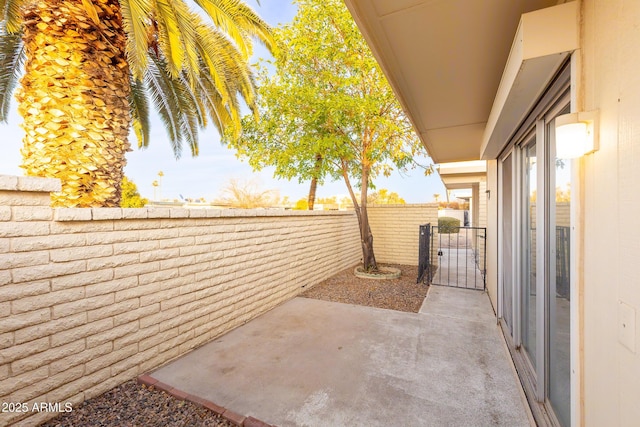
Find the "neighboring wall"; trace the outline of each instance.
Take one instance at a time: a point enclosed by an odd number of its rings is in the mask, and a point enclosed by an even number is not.
[[[488,204],[487,193],[488,188],[487,183],[487,179],[483,178],[479,183],[478,199],[478,215],[477,222],[475,226],[483,227],[487,227],[487,208]],[[494,198],[497,195],[494,193]]]
[[[391,264],[418,265],[419,232],[419,226],[428,223],[436,226],[438,222],[438,207],[436,203],[428,204],[382,205],[369,205],[368,210],[371,230],[374,237],[374,251],[378,262]]]
[[[298,294],[303,287],[313,285],[339,271],[356,264],[361,257],[357,221],[353,212],[297,212],[162,208],[122,209],[52,209],[48,192],[59,188],[58,180],[0,176],[0,402],[24,402],[31,409],[34,403],[54,402],[78,404],[140,374],[155,368],[240,325]],[[0,425],[15,422],[27,414],[0,412]],[[33,426],[56,413],[38,413],[23,422]]]
[[[631,220],[640,209],[638,186],[640,182],[640,58],[638,49],[640,44],[640,0],[582,0],[582,52],[576,53],[582,60],[576,77],[579,85],[576,89],[577,111],[599,110],[600,126],[600,149],[582,160],[584,175],[581,181],[582,188],[572,187],[570,193],[583,196],[583,216],[578,226],[583,228],[578,248],[582,247],[583,258],[578,263],[580,294],[584,301],[583,317],[584,333],[584,426],[637,426],[640,418],[640,278],[638,267],[640,256],[640,228]]]

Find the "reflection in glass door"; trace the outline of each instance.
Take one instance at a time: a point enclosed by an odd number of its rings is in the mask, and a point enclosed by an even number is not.
[[[537,183],[537,159],[536,155],[537,145],[534,137],[524,146],[522,159],[523,163],[521,170],[523,191],[521,192],[522,202],[521,214],[522,218],[522,235],[521,239],[522,259],[522,274],[520,283],[521,289],[521,307],[520,311],[521,339],[522,345],[535,372],[537,364],[536,344],[538,312],[537,314],[536,267],[537,256],[536,245],[536,213]]]
[[[572,199],[571,192],[572,160],[555,157],[555,143],[552,130],[553,122],[549,125],[547,133],[551,140],[548,184],[549,216],[550,220],[547,231],[549,251],[548,260],[549,272],[547,281],[549,285],[548,296],[549,353],[548,376],[548,398],[560,423],[564,426],[570,426],[570,297],[571,219],[570,215]],[[568,109],[561,113],[568,113]]]

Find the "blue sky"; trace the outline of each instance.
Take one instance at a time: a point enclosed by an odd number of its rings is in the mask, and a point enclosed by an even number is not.
[[[193,159],[187,150],[179,160],[175,160],[162,124],[154,117],[152,121],[150,148],[143,150],[135,148],[133,152],[128,153],[125,174],[136,183],[143,197],[154,198],[152,182],[158,178],[157,174],[161,169],[164,174],[161,191],[163,198],[176,199],[180,196],[196,198],[203,197],[207,200],[211,200],[219,196],[222,188],[230,178],[245,180],[254,179],[260,182],[263,190],[270,189],[278,190],[281,196],[287,196],[294,201],[307,196],[308,183],[299,184],[297,180],[291,181],[273,179],[273,169],[254,172],[248,164],[236,158],[235,152],[221,145],[219,137],[213,126],[200,133],[200,155]],[[436,174],[425,178],[422,170],[416,169],[403,174],[396,172],[389,178],[379,177],[375,182],[376,188],[386,188],[397,193],[409,203],[425,203],[433,200],[433,194],[438,193],[445,197],[445,191],[440,179]],[[19,165],[21,161],[19,150],[22,144],[23,131],[18,127],[22,120],[16,111],[16,103],[14,100],[8,124],[0,123],[1,145],[0,174],[23,175]],[[259,5],[253,0],[248,0],[250,5],[270,24],[274,26],[291,21],[296,13],[296,6],[289,0],[261,0]],[[329,197],[335,195],[346,195],[347,191],[343,181],[327,182],[318,189],[317,197]],[[256,58],[269,56],[265,49],[256,45],[255,54]],[[132,134],[130,138],[132,146],[136,145],[135,138]],[[430,163],[429,159],[422,159],[421,163]]]

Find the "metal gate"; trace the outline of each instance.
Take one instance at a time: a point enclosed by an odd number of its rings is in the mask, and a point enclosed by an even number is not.
[[[420,226],[419,243],[419,251],[418,274],[417,283],[425,283],[428,279],[428,274],[430,267],[430,248],[431,224],[425,224]]]
[[[443,227],[431,226],[427,225],[420,227],[420,249],[419,274],[423,273],[419,280],[428,280],[431,284],[481,290],[486,289],[486,228],[480,227]]]

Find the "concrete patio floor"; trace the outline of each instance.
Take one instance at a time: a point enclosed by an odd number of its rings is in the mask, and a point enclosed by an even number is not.
[[[486,294],[479,291],[432,286],[419,314],[408,313],[302,298],[296,298],[150,374],[154,379],[238,413],[280,426],[529,426],[533,423]]]

